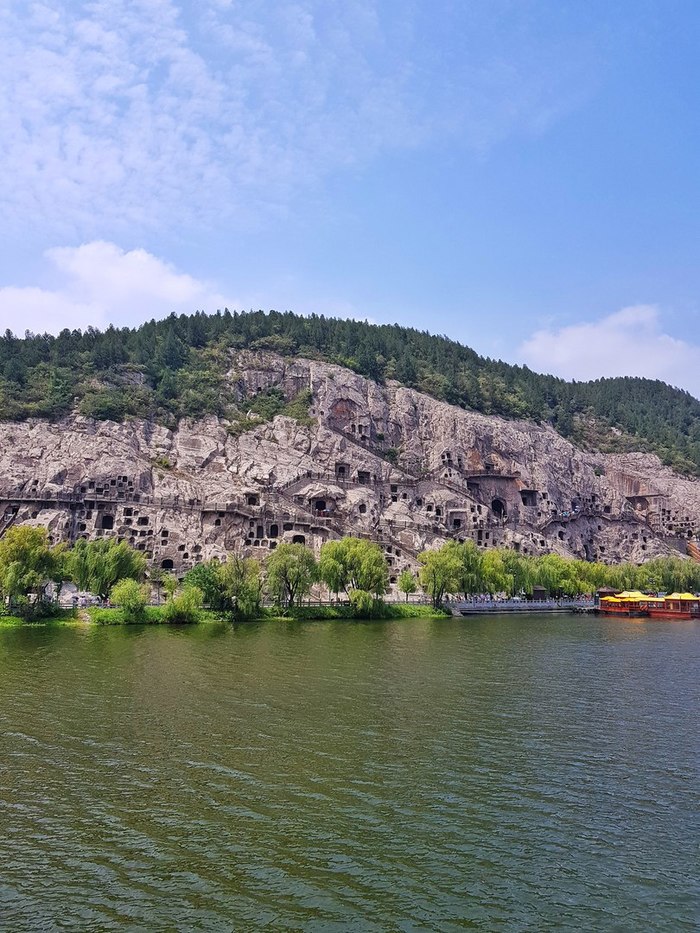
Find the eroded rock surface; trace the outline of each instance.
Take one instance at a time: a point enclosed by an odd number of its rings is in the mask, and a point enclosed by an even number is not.
[[[175,432],[146,422],[96,422],[77,416],[56,424],[39,421],[0,424],[0,534],[16,521],[47,525],[55,541],[114,534],[129,541],[160,566],[183,571],[198,561],[239,548],[262,557],[281,540],[300,541],[316,548],[328,538],[357,533],[382,542],[394,575],[414,562],[419,551],[451,538],[472,538],[482,547],[504,544],[533,555],[549,551],[591,559],[641,561],[666,552],[681,553],[700,525],[700,482],[676,475],[651,454],[606,455],[579,450],[549,427],[468,412],[391,382],[383,387],[336,365],[246,351],[232,356],[229,390],[242,408],[258,393],[279,387],[289,401],[308,389],[312,397],[310,426],[283,415],[238,435],[216,418],[181,423]]]

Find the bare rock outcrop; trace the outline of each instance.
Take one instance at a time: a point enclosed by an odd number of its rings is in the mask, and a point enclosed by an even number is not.
[[[212,416],[197,422],[182,421],[175,431],[143,421],[95,422],[77,415],[57,424],[37,420],[0,424],[0,534],[17,521],[46,525],[55,540],[114,535],[127,540],[160,566],[182,571],[200,560],[241,549],[262,556],[283,540],[300,541],[318,548],[328,538],[357,533],[382,542],[393,574],[414,563],[418,552],[452,538],[472,538],[481,548],[504,544],[528,555],[550,551],[588,559],[641,561],[664,553],[681,553],[700,527],[700,482],[679,476],[650,454],[607,455],[578,449],[548,426],[491,417],[463,410],[392,382],[380,386],[340,366],[304,359],[291,360],[267,353],[245,351],[232,355],[228,379],[231,395],[241,409],[259,393],[278,388],[289,401],[308,391],[311,401],[308,424],[283,415],[257,423],[251,413],[242,432]]]

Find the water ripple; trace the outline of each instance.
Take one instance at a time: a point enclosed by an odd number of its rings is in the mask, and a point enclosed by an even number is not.
[[[693,625],[634,624],[542,616],[538,618],[406,622],[400,624],[265,626],[231,629],[0,630],[0,928],[11,930],[187,930],[274,929],[316,931],[612,930],[680,931],[697,929],[700,901],[697,871],[699,816],[700,627]]]

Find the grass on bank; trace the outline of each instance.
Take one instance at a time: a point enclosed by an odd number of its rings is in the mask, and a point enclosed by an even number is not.
[[[141,618],[129,618],[121,608],[111,608],[89,607],[86,612],[92,622],[103,625],[144,624],[182,624],[207,623],[228,621],[232,618],[228,615],[206,609],[198,610],[193,617],[177,621],[167,617],[166,604],[159,606],[147,606]],[[275,607],[263,608],[259,615],[241,621],[329,621],[338,620],[352,621],[358,618],[351,607],[346,605],[336,606],[309,606],[292,608],[283,613]],[[437,611],[429,605],[377,603],[369,619],[387,620],[449,616],[450,613]]]
[[[360,617],[349,605],[295,607],[282,614],[275,608],[265,609],[262,618],[302,621],[341,620],[357,620],[358,618],[374,620],[384,620],[418,618],[432,618],[451,615],[446,611],[435,610],[431,605],[417,604],[395,603],[389,604],[377,601],[374,606],[372,612]]]
[[[78,625],[84,623],[85,619],[80,617],[77,611],[72,609],[64,609],[52,614],[48,616],[26,619],[13,615],[0,614],[0,627],[52,626]]]

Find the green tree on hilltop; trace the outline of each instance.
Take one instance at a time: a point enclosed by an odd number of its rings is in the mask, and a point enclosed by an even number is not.
[[[700,473],[700,402],[688,393],[654,380],[626,377],[572,383],[484,357],[445,337],[395,325],[373,325],[366,322],[260,311],[243,313],[225,311],[214,314],[172,315],[163,321],[149,321],[137,328],[64,330],[57,336],[27,333],[22,340],[8,331],[0,339],[0,418],[9,419],[33,417],[60,418],[70,412],[77,398],[82,410],[97,418],[151,417],[170,426],[182,417],[225,416],[230,387],[230,349],[263,349],[286,356],[302,355],[348,366],[379,383],[391,377],[452,404],[486,413],[550,423],[574,442],[607,451],[652,450],[676,470]]]

